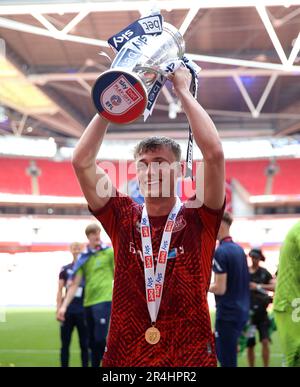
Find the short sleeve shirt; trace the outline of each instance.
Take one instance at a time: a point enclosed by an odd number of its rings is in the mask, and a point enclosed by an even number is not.
[[[249,283],[249,274],[246,256],[243,249],[229,237],[221,241],[219,246],[216,250],[213,263],[213,271],[217,274],[227,274],[227,281],[225,294],[221,296],[215,295],[217,311],[216,316],[219,319],[229,321],[238,321],[242,322],[248,320],[250,298]]]
[[[145,339],[145,332],[151,325],[146,300],[140,226],[142,207],[127,196],[118,193],[100,210],[93,213],[101,223],[112,240],[115,254],[115,274],[110,328],[107,343],[107,350],[104,356],[103,366],[214,366],[216,362],[207,297],[211,274],[212,260],[216,238],[224,208],[215,211],[203,206],[199,208],[189,208],[184,204],[178,213],[172,234],[166,270],[163,294],[156,326],[160,330],[161,339],[157,345],[149,345]],[[167,216],[149,216],[154,258],[157,262],[158,251]]]

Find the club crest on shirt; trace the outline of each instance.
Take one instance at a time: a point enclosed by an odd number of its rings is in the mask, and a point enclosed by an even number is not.
[[[182,230],[186,227],[187,223],[183,215],[178,215],[180,216],[177,216],[173,229],[173,233],[178,232]]]

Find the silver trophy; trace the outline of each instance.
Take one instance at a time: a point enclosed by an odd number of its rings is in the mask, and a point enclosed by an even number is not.
[[[112,123],[123,124],[133,122],[143,114],[145,121],[151,113],[158,95],[167,79],[168,74],[178,67],[184,54],[185,44],[182,36],[178,30],[170,24],[163,22],[161,14],[155,14],[138,20],[107,41],[117,53],[110,69],[102,73],[96,81],[93,88],[92,95],[94,103],[100,115]]]

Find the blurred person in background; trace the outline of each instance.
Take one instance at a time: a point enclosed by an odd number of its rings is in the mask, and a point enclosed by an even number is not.
[[[73,280],[66,297],[62,305],[57,312],[57,319],[61,321],[65,321],[67,308],[75,296],[83,278],[85,283],[84,300],[84,305],[87,324],[88,329],[89,345],[91,352],[92,367],[99,367],[104,353],[110,318],[114,269],[114,254],[112,248],[102,243],[100,237],[100,227],[96,224],[90,224],[85,231],[88,241],[87,249],[81,253],[76,264],[73,268]]]
[[[270,303],[272,303],[272,297],[269,296],[269,292],[275,290],[275,280],[269,272],[268,270],[260,266],[260,261],[265,261],[265,257],[260,248],[254,248],[250,250],[249,255],[252,260],[252,265],[249,269],[250,273],[250,290],[251,298],[250,315],[251,337],[248,338],[247,345],[248,362],[250,367],[255,367],[255,360],[256,330],[259,332],[259,338],[262,345],[262,358],[264,367],[268,367],[269,363],[270,351],[269,347],[270,341],[270,321],[268,315],[267,308]]]
[[[66,310],[65,319],[61,324],[60,333],[61,341],[62,347],[61,345],[60,359],[62,367],[69,367],[69,349],[71,341],[72,333],[75,327],[77,328],[81,352],[81,362],[83,367],[88,367],[88,335],[84,312],[83,301],[84,284],[82,283],[78,287],[73,299]],[[70,250],[73,256],[73,261],[69,264],[62,267],[59,276],[57,296],[57,312],[63,304],[64,299],[64,295],[66,295],[72,282],[71,278],[74,266],[82,249],[80,243],[75,242],[70,245]]]
[[[284,354],[284,365],[288,367],[300,367],[300,222],[298,222],[289,231],[285,239],[280,252],[279,265],[276,283],[276,289],[274,301],[274,313],[282,350]]]
[[[219,361],[222,367],[237,367],[237,362],[238,340],[243,329],[248,319],[249,313],[250,292],[249,291],[249,274],[246,255],[242,247],[235,243],[230,235],[230,229],[233,219],[230,213],[224,212],[218,234],[219,245],[215,252],[213,264],[213,271],[215,274],[215,282],[210,286],[209,291],[215,294],[216,304],[216,312],[215,335],[217,355]]]

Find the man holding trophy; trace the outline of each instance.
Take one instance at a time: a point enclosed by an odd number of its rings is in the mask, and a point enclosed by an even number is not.
[[[216,357],[207,299],[207,293],[210,283],[212,259],[217,235],[224,208],[224,158],[220,140],[213,122],[191,93],[191,80],[196,76],[182,62],[184,43],[178,31],[163,21],[160,15],[153,15],[138,20],[109,40],[118,53],[111,68],[100,76],[93,89],[93,99],[99,113],[92,119],[75,148],[72,162],[78,179],[91,211],[102,224],[112,241],[115,253],[115,272],[111,320],[103,366],[113,367],[118,366],[216,366]],[[182,176],[181,153],[180,147],[174,140],[164,137],[153,137],[144,139],[136,146],[134,155],[137,168],[137,177],[146,203],[142,206],[115,190],[108,175],[96,165],[96,158],[110,121],[120,123],[133,121],[142,114],[151,114],[157,94],[167,79],[171,81],[191,127],[190,140],[194,138],[203,155],[204,175],[203,200],[195,199],[182,204],[176,193],[176,180]]]

